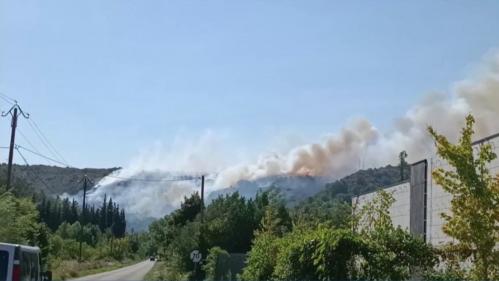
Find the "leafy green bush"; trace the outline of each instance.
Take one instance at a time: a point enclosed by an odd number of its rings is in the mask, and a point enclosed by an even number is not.
[[[342,229],[334,230],[323,228],[319,228],[314,234],[316,241],[316,247],[313,252],[313,262],[318,279],[319,280],[348,280],[356,277],[356,272],[354,266],[355,258],[364,254],[366,249],[364,241],[357,235],[348,230]]]
[[[276,264],[273,276],[276,280],[348,280],[356,275],[354,265],[355,257],[363,253],[365,248],[363,241],[356,235],[349,230],[335,229],[320,227],[314,230],[302,231],[295,231],[291,234],[284,237],[277,243],[279,247]]]
[[[204,264],[203,269],[206,275],[206,280],[211,281],[217,281],[230,280],[231,275],[230,268],[230,256],[228,252],[219,247],[214,247],[209,250],[209,253],[206,259],[206,263]]]
[[[4,242],[24,244],[33,243],[33,239],[37,232],[39,226],[37,222],[38,214],[36,207],[28,198],[17,198],[11,193],[7,192],[0,195],[0,226],[0,241]]]
[[[299,280],[317,280],[317,276],[313,262],[313,251],[317,246],[317,242],[314,238],[312,231],[293,231],[293,232],[276,241],[277,243],[278,251],[273,276],[277,280],[284,280],[288,281]]]
[[[248,281],[267,281],[271,279],[274,270],[277,254],[277,237],[268,233],[260,233],[254,240],[252,248],[248,255],[246,263],[247,265],[244,269],[241,276],[243,280]]]
[[[431,269],[436,264],[436,256],[434,250],[430,245],[425,243],[421,237],[417,237],[404,230],[399,227],[395,228],[392,223],[389,210],[394,201],[393,195],[385,191],[379,191],[375,197],[368,204],[364,205],[357,219],[358,225],[358,232],[364,241],[367,247],[367,251],[359,262],[360,266],[360,276],[369,280],[406,280],[416,271],[422,271]]]

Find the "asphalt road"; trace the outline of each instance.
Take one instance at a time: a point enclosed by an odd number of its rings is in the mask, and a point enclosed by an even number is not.
[[[144,261],[139,263],[126,267],[111,271],[83,277],[70,280],[73,281],[141,281],[154,265],[154,261]]]

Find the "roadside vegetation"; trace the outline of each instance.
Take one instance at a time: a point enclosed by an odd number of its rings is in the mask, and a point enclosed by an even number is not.
[[[126,218],[123,210],[109,199],[104,199],[102,206],[98,208],[93,207],[82,209],[77,202],[68,199],[50,198],[36,194],[26,197],[27,187],[20,188],[24,194],[16,194],[16,187],[10,192],[5,192],[5,186],[0,197],[0,241],[3,242],[30,245],[35,245],[41,248],[41,260],[43,269],[53,271],[54,279],[62,280],[113,269],[132,263],[147,256],[147,234],[126,233]],[[82,254],[80,259],[80,240],[82,244]]]

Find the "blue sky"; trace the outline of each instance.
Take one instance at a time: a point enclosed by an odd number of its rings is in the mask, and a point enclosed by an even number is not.
[[[389,130],[393,121],[430,91],[447,91],[453,82],[465,78],[484,55],[499,46],[499,1],[338,1],[48,1],[0,0],[0,91],[19,100],[22,107],[30,113],[53,144],[73,166],[104,167],[123,165],[141,149],[159,141],[167,144],[180,134],[196,137],[208,129],[228,135],[227,141],[233,146],[256,153],[267,149],[276,136],[294,135],[307,140],[319,140],[324,134],[337,132],[352,117],[365,117],[384,130]],[[0,146],[8,144],[9,121],[3,118],[0,122]],[[22,119],[19,126],[42,152],[43,148]],[[6,151],[0,149],[0,159],[6,159]],[[0,100],[0,109],[5,110],[9,107]],[[42,159],[30,158],[30,162],[43,163]]]

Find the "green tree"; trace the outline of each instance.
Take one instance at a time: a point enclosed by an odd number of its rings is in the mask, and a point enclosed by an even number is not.
[[[267,233],[278,236],[281,236],[288,232],[292,230],[292,222],[290,214],[285,206],[284,202],[277,197],[271,197],[266,206],[262,206],[260,207],[263,212],[263,216],[261,218],[259,229],[256,231]]]
[[[471,259],[472,263],[472,269],[470,277],[476,280],[497,280],[499,276],[499,249],[497,245],[499,241],[499,176],[492,176],[487,166],[497,157],[490,144],[484,143],[477,147],[477,151],[475,153],[472,141],[474,132],[473,128],[475,121],[474,117],[470,115],[466,117],[466,123],[459,140],[456,144],[451,143],[446,137],[436,132],[431,126],[428,130],[435,140],[438,155],[449,163],[450,169],[437,168],[432,172],[435,180],[444,190],[452,195],[450,212],[441,214],[445,221],[443,232],[457,241],[457,245],[448,245],[450,249],[458,252],[462,260]]]
[[[272,274],[273,274],[277,256],[277,237],[271,233],[265,232],[261,232],[254,238],[253,244],[246,261],[246,265],[241,276],[244,281],[266,281],[271,280]]]
[[[247,200],[236,192],[230,195],[222,196],[216,199],[206,208],[205,212],[203,230],[203,239],[205,239],[206,247],[210,248],[214,246],[219,246],[231,253],[244,253],[251,249],[251,242],[254,236],[254,230],[258,227],[259,221],[255,221],[255,208],[252,201]]]
[[[37,222],[38,218],[38,213],[34,204],[30,199],[24,198],[17,198],[12,194],[7,192],[0,195],[0,241],[5,242],[24,244],[32,243],[35,236],[39,229],[39,226]]]
[[[214,247],[209,250],[208,255],[206,259],[206,263],[203,265],[203,269],[206,273],[206,280],[211,281],[224,281],[231,280],[230,263],[230,256],[228,252],[219,247]]]
[[[190,258],[190,253],[194,250],[199,249],[199,232],[200,226],[198,222],[188,222],[185,226],[181,227],[175,228],[173,238],[166,251],[167,253],[167,261],[169,268],[179,274],[174,275],[185,275],[186,272],[191,276],[195,276],[196,272],[194,272],[194,265]]]
[[[363,278],[369,280],[406,280],[418,271],[423,271],[432,268],[435,263],[434,252],[431,246],[425,243],[423,239],[412,235],[399,227],[395,228],[391,219],[389,210],[394,201],[392,194],[381,189],[372,200],[363,206],[356,216],[353,229],[357,231],[365,241],[365,247],[360,264],[359,275]]]
[[[186,197],[185,196],[180,208],[173,213],[172,217],[174,225],[183,225],[188,222],[193,221],[200,212],[202,205],[200,196],[198,192],[194,192],[190,197]]]

